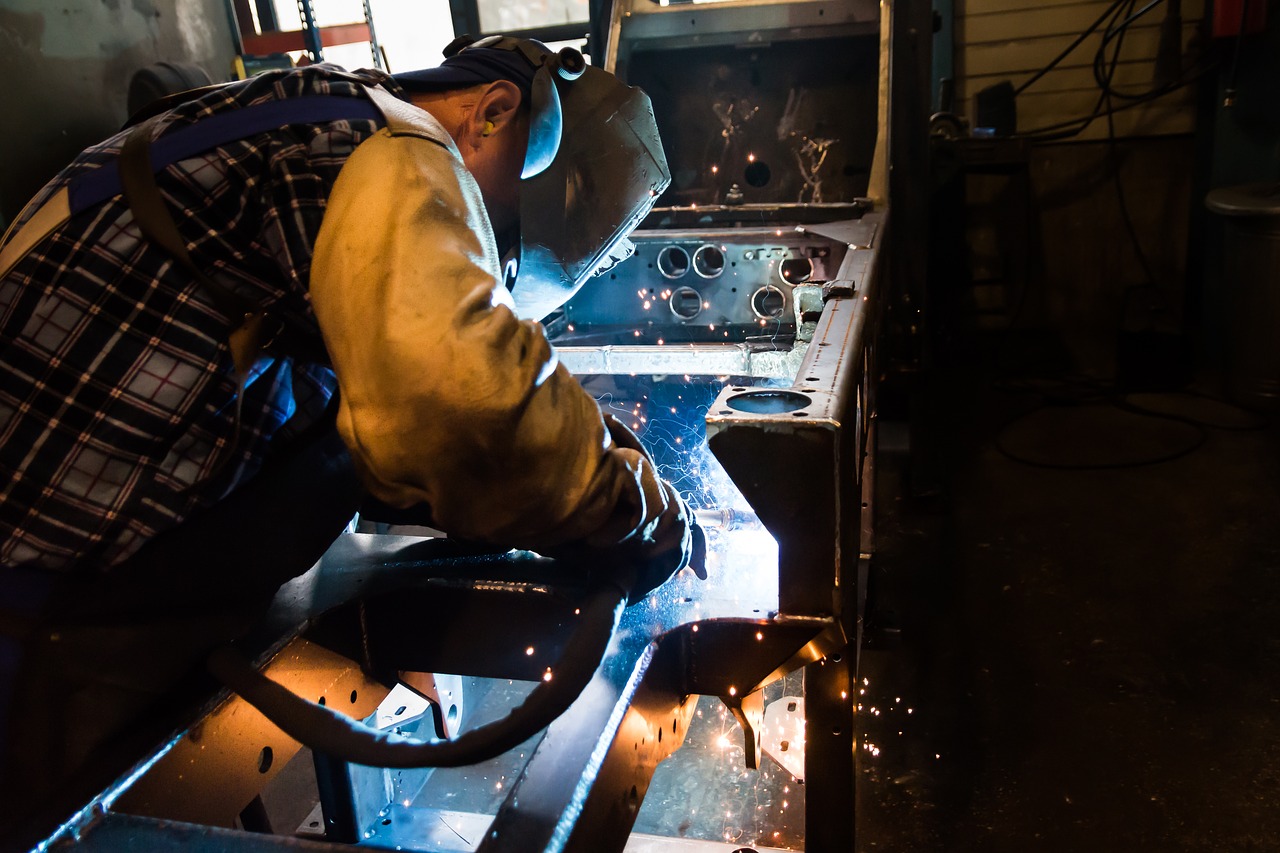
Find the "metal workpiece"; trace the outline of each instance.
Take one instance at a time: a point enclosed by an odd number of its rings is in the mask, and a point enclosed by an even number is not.
[[[872,342],[871,327],[878,304],[875,298],[879,275],[877,245],[847,253],[835,282],[846,286],[846,294],[827,300],[794,384],[788,388],[726,387],[707,414],[708,445],[779,545],[780,607],[783,615],[840,617],[849,603],[840,592],[844,569],[859,553],[861,498],[861,467],[869,412],[864,390],[869,384],[865,369]],[[883,214],[874,213],[869,223],[879,229]]]
[[[631,53],[654,48],[655,44],[666,47],[688,43],[738,43],[742,32],[759,32],[761,41],[767,40],[766,34],[785,34],[803,29],[846,28],[859,33],[879,26],[879,0],[807,0],[803,2],[778,3],[774,0],[731,0],[713,5],[692,8],[677,4],[662,6],[643,0],[624,0],[613,5],[606,68],[624,75]]]
[[[255,709],[233,695],[224,697],[217,706],[176,740],[159,751],[145,773],[110,799],[112,810],[211,826],[233,827],[247,804],[267,785],[302,747],[270,723]],[[286,644],[264,667],[264,673],[298,693],[360,719],[373,712],[387,689],[364,674],[355,662],[299,637]]]
[[[699,695],[719,697],[741,727],[742,760],[748,768],[776,758],[805,781],[805,849],[823,853],[852,850],[854,827],[856,671],[871,526],[871,433],[883,210],[871,210],[855,231],[833,231],[851,241],[830,279],[792,288],[799,327],[811,323],[809,345],[793,348],[790,374],[763,379],[743,361],[722,372],[740,382],[707,389],[707,446],[745,502],[707,502],[694,507],[707,539],[706,580],[686,568],[624,611],[614,637],[583,691],[561,716],[521,746],[490,812],[452,812],[424,799],[432,770],[403,775],[321,761],[328,841],[244,833],[250,806],[299,747],[237,696],[229,696],[85,810],[77,844],[88,850],[336,850],[344,837],[375,848],[435,851],[608,853],[636,846],[630,833],[660,763],[685,743]],[[585,570],[519,551],[479,553],[442,539],[349,533],[339,538],[313,570],[281,587],[257,643],[270,676],[308,698],[367,718],[405,672],[459,673],[471,677],[533,684],[552,678],[567,654],[590,586]],[[647,347],[622,352],[654,383],[680,384],[679,347]],[[763,690],[795,672],[803,672],[803,701],[765,707]],[[714,354],[734,350],[737,358],[758,357],[748,348],[692,347],[704,376]],[[414,712],[427,735],[447,718],[438,690],[434,710]],[[619,352],[592,354],[616,378]]]
[[[711,225],[717,213],[743,207],[758,216],[765,205],[789,209],[767,211],[763,221],[786,222],[794,206],[849,202],[869,195],[879,117],[878,69],[881,4],[875,0],[799,0],[795,2],[732,0],[710,4],[656,4],[641,0],[626,0],[613,5],[606,67],[655,95],[655,114],[672,169],[673,183],[658,201],[658,209],[688,208],[706,212]]]
[[[805,348],[765,349],[749,344],[715,344],[673,343],[657,348],[647,345],[557,346],[556,351],[561,362],[576,376],[599,375],[694,375],[739,376],[760,379],[789,379],[797,374]]]
[[[885,160],[874,153],[888,144],[886,5],[876,0],[734,0],[701,5],[622,0],[613,6],[606,66],[651,95],[673,182],[632,238],[637,254],[587,283],[546,326],[561,361],[608,412],[634,430],[707,533],[706,579],[685,569],[627,608],[584,690],[559,718],[504,756],[498,786],[480,769],[391,771],[320,763],[329,786],[325,812],[306,821],[328,824],[328,840],[252,834],[232,829],[299,746],[235,695],[224,697],[85,810],[77,844],[89,850],[338,850],[338,837],[379,849],[544,853],[726,849],[720,843],[633,836],[631,829],[660,764],[688,739],[699,696],[717,697],[742,730],[741,760],[749,767],[775,760],[805,783],[803,847],[813,853],[848,853],[854,845],[856,679],[868,561],[873,551],[874,424],[878,321],[885,301]],[[308,573],[282,586],[261,632],[245,644],[271,675],[305,697],[412,736],[469,731],[476,702],[459,703],[451,719],[449,694],[419,674],[450,673],[499,686],[490,694],[515,706],[520,689],[553,680],[572,648],[592,582],[611,566],[571,566],[522,551],[480,553],[439,538],[347,533]],[[462,806],[438,793],[455,782],[485,789]],[[421,702],[382,701],[402,682],[412,683]]]
[[[686,569],[626,611],[609,650],[581,697],[538,738],[476,850],[622,850],[656,765],[680,745],[689,724],[695,692],[748,697],[775,674],[823,654],[824,621],[778,619],[777,564],[770,537],[748,519],[726,515],[708,530],[707,580]],[[364,675],[356,660],[375,673],[414,670],[475,673],[533,681],[553,676],[583,595],[562,566],[524,552],[464,555],[451,542],[351,533],[340,538],[315,568],[280,590],[270,622],[309,626],[267,662],[266,672],[304,695],[365,717],[388,691]],[[238,697],[230,696],[137,774],[101,800],[111,806],[81,833],[90,850],[98,831],[114,837],[122,812],[133,816],[127,823],[146,838],[173,825],[135,820],[146,817],[231,828],[247,803],[298,748]],[[366,844],[424,850],[413,807],[387,801],[374,813],[360,816],[355,827]],[[246,840],[251,849],[319,849],[288,839],[267,835]],[[210,829],[204,837],[214,843],[223,833]]]

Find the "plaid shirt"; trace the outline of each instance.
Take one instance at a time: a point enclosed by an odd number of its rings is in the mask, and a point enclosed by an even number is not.
[[[75,215],[24,257],[0,284],[0,563],[66,570],[100,570],[121,562],[150,538],[217,501],[257,472],[270,451],[320,418],[337,382],[329,367],[282,358],[260,360],[244,389],[238,439],[235,424],[237,384],[227,345],[228,321],[168,253],[143,239],[124,200],[118,196]],[[373,120],[335,121],[263,132],[170,165],[156,177],[195,263],[221,284],[316,329],[308,302],[310,259],[331,189],[348,155],[377,128]],[[158,134],[262,100],[321,94],[360,96],[358,82],[331,66],[264,74],[173,108]],[[39,194],[29,210],[86,171],[96,169],[119,154],[123,132],[85,151]]]

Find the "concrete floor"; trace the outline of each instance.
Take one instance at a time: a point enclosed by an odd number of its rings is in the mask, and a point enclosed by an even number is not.
[[[1138,415],[1078,381],[1007,382],[981,353],[938,374],[931,416],[938,466],[924,472],[886,454],[881,469],[898,498],[883,509],[871,613],[879,626],[861,660],[866,685],[858,805],[860,851],[1280,851],[1280,437],[1274,423],[1197,394],[1131,395],[1126,403],[1171,414],[1179,420]],[[1186,453],[1159,465],[1127,463]]]

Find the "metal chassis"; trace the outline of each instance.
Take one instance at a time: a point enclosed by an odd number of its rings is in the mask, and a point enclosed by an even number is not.
[[[645,602],[629,608],[613,643],[585,692],[544,734],[478,846],[477,851],[622,851],[656,766],[682,743],[697,694],[719,695],[743,724],[748,763],[758,762],[763,685],[804,666],[806,727],[806,851],[844,853],[854,846],[855,679],[871,489],[875,335],[885,211],[873,211],[857,222],[827,225],[828,235],[851,246],[835,282],[830,283],[815,335],[792,390],[808,400],[801,409],[777,414],[747,414],[732,407],[750,389],[725,388],[708,418],[709,444],[779,544],[777,581],[743,593],[743,579],[725,572],[701,582],[685,571]],[[280,638],[265,659],[268,674],[303,694],[365,716],[385,693],[388,673],[411,669],[536,681],[559,658],[582,595],[553,563],[525,554],[460,558],[444,541],[354,534],[342,537],[314,569],[281,589],[263,636]],[[236,819],[299,746],[237,697],[226,696],[83,810],[54,837],[86,850],[330,850],[332,843],[235,831]],[[391,809],[384,832],[417,834],[411,809]],[[332,839],[360,827],[330,827]],[[493,626],[520,626],[517,638]],[[382,685],[365,673],[383,673]]]

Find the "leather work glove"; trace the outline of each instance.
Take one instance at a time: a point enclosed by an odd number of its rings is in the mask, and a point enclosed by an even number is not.
[[[644,459],[637,472],[645,502],[661,501],[665,507],[643,534],[618,543],[602,544],[579,542],[548,549],[548,556],[579,565],[595,578],[607,577],[616,582],[627,592],[629,604],[639,601],[683,568],[692,566],[699,577],[705,578],[705,538],[695,522],[692,511],[671,485],[659,477],[649,455],[633,432],[611,415],[604,413],[605,425],[615,445],[637,452]]]

